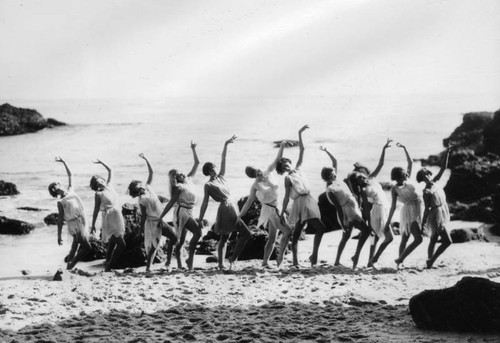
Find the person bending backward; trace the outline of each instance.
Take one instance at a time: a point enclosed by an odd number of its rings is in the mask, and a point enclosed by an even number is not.
[[[250,235],[250,231],[243,221],[238,216],[236,207],[230,200],[230,192],[224,177],[226,168],[226,160],[227,146],[235,141],[236,137],[233,135],[230,139],[225,142],[222,154],[221,165],[219,173],[215,172],[215,165],[210,162],[204,164],[202,170],[204,175],[210,177],[208,182],[204,185],[204,198],[200,210],[200,214],[198,224],[201,230],[203,223],[203,218],[207,208],[209,197],[212,197],[219,205],[214,227],[216,233],[221,235],[217,248],[218,252],[218,263],[220,269],[224,269],[224,259],[226,251],[226,243],[230,233],[235,231],[239,234],[233,254],[229,259],[231,268],[243,249]]]
[[[288,142],[282,141],[277,157],[265,171],[248,166],[246,167],[245,172],[248,177],[255,179],[255,182],[251,185],[250,193],[238,217],[241,219],[246,213],[254,201],[255,197],[261,202],[262,206],[257,226],[264,225],[268,225],[269,231],[268,239],[264,249],[264,254],[262,266],[267,268],[271,253],[274,247],[278,229],[283,233],[280,243],[280,248],[277,259],[278,268],[281,265],[286,247],[292,233],[291,229],[284,221],[282,222],[277,206],[278,204],[278,184],[272,179],[272,174],[278,162],[282,157],[284,149]]]
[[[354,166],[358,171],[353,172],[348,176],[349,181],[355,192],[360,194],[364,204],[371,204],[371,210],[364,206],[363,208],[365,216],[371,228],[375,235],[370,248],[370,258],[368,266],[371,267],[377,262],[380,256],[385,249],[393,240],[393,235],[391,229],[385,226],[387,218],[388,208],[385,193],[380,183],[375,180],[383,166],[384,162],[386,149],[390,147],[392,140],[388,139],[382,150],[378,165],[372,173],[365,167],[358,164]],[[376,248],[379,238],[383,241],[375,255]]]
[[[146,272],[150,272],[162,235],[162,225],[160,216],[162,205],[157,195],[154,191],[151,185],[153,180],[153,170],[147,158],[142,153],[138,155],[146,162],[148,169],[148,178],[145,185],[139,180],[133,180],[128,187],[128,191],[132,198],[138,197],[138,203],[141,213],[141,220],[140,227],[144,234],[144,242],[147,258]],[[176,237],[172,229],[170,228],[171,235],[175,239]]]
[[[53,182],[48,186],[48,190],[51,196],[55,198],[60,197],[60,199],[57,203],[58,211],[58,244],[63,245],[62,234],[62,226],[66,220],[68,232],[73,238],[73,240],[69,254],[67,258],[67,269],[70,270],[81,260],[91,252],[91,247],[88,240],[89,236],[88,230],[86,225],[85,212],[81,198],[73,191],[72,180],[72,174],[66,162],[60,157],[56,157],[55,161],[63,164],[66,170],[68,178],[68,187],[66,191],[59,182]]]
[[[327,198],[336,208],[339,221],[343,228],[343,234],[338,249],[336,259],[334,265],[336,266],[340,265],[340,259],[345,246],[351,235],[353,227],[358,228],[361,232],[358,242],[355,254],[351,259],[353,263],[353,269],[356,268],[361,250],[363,246],[370,234],[370,229],[363,218],[357,202],[347,185],[337,181],[337,159],[328,151],[326,147],[320,147],[321,151],[325,151],[332,161],[332,168],[324,167],[321,172],[321,177],[327,183],[326,192]]]
[[[422,199],[415,189],[413,185],[407,182],[408,178],[411,176],[412,166],[412,160],[405,146],[399,143],[395,144],[404,150],[407,160],[407,171],[400,167],[393,168],[391,172],[391,179],[397,183],[391,188],[392,202],[391,206],[385,227],[384,232],[388,231],[396,206],[398,198],[403,204],[401,211],[400,227],[401,233],[401,241],[399,249],[399,256],[395,261],[398,267],[404,260],[416,247],[422,243],[422,236],[420,228],[422,216]],[[413,242],[408,247],[406,245],[411,234],[414,238]]]
[[[91,231],[92,235],[96,231],[95,224],[100,210],[102,213],[102,222],[101,237],[103,242],[107,244],[107,253],[105,267],[105,271],[110,271],[113,266],[115,266],[126,245],[124,238],[125,226],[123,217],[117,195],[115,191],[112,187],[112,169],[102,161],[98,160],[94,164],[100,164],[108,171],[108,177],[106,182],[100,175],[93,175],[90,181],[90,187],[95,193],[95,202]]]
[[[442,176],[447,166],[449,156],[452,146],[451,143],[448,147],[440,169],[437,175],[431,181],[432,172],[423,167],[416,175],[417,182],[425,182],[426,185],[423,191],[424,207],[424,211],[422,223],[422,231],[427,226],[430,232],[430,240],[428,250],[428,259],[426,263],[427,268],[430,269],[436,260],[451,244],[451,238],[447,228],[450,218],[449,210],[443,188],[436,184]],[[435,246],[439,237],[441,237],[441,244],[434,253]]]
[[[292,242],[293,265],[298,267],[297,246],[302,231],[306,223],[314,229],[315,233],[313,251],[309,259],[312,266],[317,265],[318,252],[322,237],[325,231],[325,227],[320,219],[321,217],[317,202],[310,194],[310,190],[306,176],[302,173],[301,169],[305,147],[303,143],[302,134],[310,126],[306,125],[299,130],[299,143],[300,153],[295,168],[292,168],[291,160],[287,158],[281,158],[276,165],[276,170],[278,174],[282,175],[286,172],[285,183],[285,194],[282,207],[281,216],[282,223],[286,221],[284,217],[290,198],[294,201],[288,218],[290,225],[294,226]]]
[[[196,151],[196,143],[191,142],[191,146],[194,162],[193,166],[187,177],[175,169],[169,170],[170,193],[172,197],[161,214],[160,220],[174,207],[174,221],[178,242],[175,249],[178,268],[182,269],[182,263],[181,252],[188,229],[193,235],[189,244],[189,256],[186,262],[189,270],[193,270],[193,263],[196,247],[202,233],[201,228],[197,223],[193,213],[194,204],[196,200],[196,196],[193,188],[194,186],[191,180],[195,175],[199,165],[199,160]],[[172,248],[168,247],[167,268],[169,267],[172,252]]]

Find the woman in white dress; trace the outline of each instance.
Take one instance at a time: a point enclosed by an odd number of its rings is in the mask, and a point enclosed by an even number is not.
[[[105,266],[105,271],[110,271],[113,266],[115,266],[126,245],[124,238],[125,228],[124,219],[121,211],[121,207],[118,200],[118,196],[112,186],[112,169],[102,161],[98,160],[93,163],[100,164],[106,168],[108,175],[107,182],[100,175],[94,175],[90,181],[90,187],[95,193],[95,203],[92,221],[91,231],[92,235],[96,231],[95,224],[100,210],[102,213],[102,221],[101,238],[107,245],[107,254]]]
[[[276,165],[276,170],[278,174],[282,175],[286,172],[285,183],[285,195],[283,201],[282,210],[280,215],[284,223],[285,219],[285,214],[290,199],[294,200],[292,206],[288,221],[293,228],[292,243],[293,266],[299,266],[297,254],[298,252],[298,241],[305,225],[311,226],[315,232],[313,247],[313,251],[309,259],[312,266],[317,265],[318,253],[319,247],[325,230],[325,226],[321,220],[321,216],[318,205],[317,200],[311,196],[308,182],[306,177],[301,170],[305,148],[303,143],[302,134],[310,126],[306,125],[299,130],[299,142],[300,154],[294,169],[292,166],[291,160],[287,158],[281,158]]]
[[[282,231],[282,237],[280,241],[280,248],[277,259],[278,268],[281,264],[283,259],[284,252],[286,248],[292,232],[291,228],[281,218],[277,207],[278,203],[278,185],[273,178],[272,174],[278,162],[282,157],[287,141],[282,142],[276,158],[263,173],[259,168],[247,167],[245,171],[248,177],[256,179],[250,188],[250,193],[238,217],[241,219],[247,212],[256,197],[261,202],[262,206],[257,226],[261,226],[268,227],[268,239],[265,246],[262,267],[268,267],[269,259],[275,244],[278,230]]]
[[[57,203],[58,209],[58,244],[63,245],[62,234],[62,228],[65,220],[67,225],[68,233],[73,239],[70,251],[67,260],[67,269],[70,270],[91,251],[91,247],[89,243],[89,236],[88,229],[86,225],[85,211],[80,197],[74,192],[72,182],[72,174],[66,162],[60,157],[56,157],[56,162],[63,163],[67,173],[68,179],[68,187],[66,191],[59,182],[51,183],[48,188],[50,194],[55,198],[60,197],[60,199]]]
[[[448,146],[439,173],[431,180],[432,172],[423,167],[416,175],[417,182],[425,182],[426,185],[423,191],[424,207],[424,211],[422,223],[423,231],[426,227],[430,232],[430,240],[428,250],[428,259],[425,266],[430,269],[438,258],[452,243],[450,235],[447,229],[450,219],[450,214],[443,188],[437,183],[440,179],[446,169],[452,145]],[[435,252],[434,249],[439,237],[441,237],[441,244]]]
[[[194,191],[194,186],[192,180],[196,173],[199,165],[199,160],[196,151],[197,143],[191,142],[191,148],[193,155],[194,163],[192,169],[186,176],[175,169],[169,171],[170,190],[171,198],[161,214],[160,220],[174,207],[174,224],[176,229],[177,243],[175,250],[178,268],[182,270],[182,250],[188,230],[193,234],[189,244],[189,255],[186,263],[189,270],[193,270],[193,264],[194,256],[197,244],[202,235],[201,228],[196,221],[193,211],[196,200],[196,195]],[[171,258],[172,250],[169,246],[167,254],[167,268],[169,268],[169,262]]]

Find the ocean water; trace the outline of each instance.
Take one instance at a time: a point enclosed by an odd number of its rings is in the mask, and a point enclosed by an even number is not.
[[[244,169],[249,164],[263,169],[273,160],[277,152],[272,141],[282,139],[297,139],[297,130],[306,123],[311,128],[303,134],[306,148],[303,169],[308,176],[314,197],[325,189],[320,176],[321,167],[330,165],[328,158],[318,147],[324,144],[336,156],[339,164],[339,175],[343,177],[350,171],[354,162],[359,161],[374,169],[387,136],[405,144],[413,158],[420,158],[442,151],[442,138],[447,137],[462,120],[461,114],[472,111],[495,111],[499,105],[495,96],[415,96],[393,97],[348,95],[329,98],[212,98],[133,100],[83,100],[45,101],[8,100],[12,105],[37,109],[42,115],[64,121],[70,125],[34,133],[9,137],[0,137],[0,180],[15,182],[21,194],[14,197],[0,197],[0,215],[33,223],[37,228],[32,234],[22,237],[0,236],[0,275],[13,275],[24,269],[45,272],[61,265],[61,260],[70,248],[67,241],[63,247],[57,246],[56,226],[45,226],[42,219],[49,213],[56,212],[56,201],[47,192],[48,183],[55,181],[67,182],[65,171],[61,164],[54,162],[55,155],[64,157],[72,170],[75,190],[83,199],[90,223],[93,206],[93,193],[88,186],[91,175],[98,174],[105,176],[105,169],[91,162],[98,157],[113,167],[115,188],[122,202],[134,202],[125,191],[131,179],[147,179],[147,167],[137,155],[143,151],[149,159],[155,172],[153,185],[157,193],[168,197],[168,170],[175,168],[188,172],[192,164],[190,141],[195,140],[201,164],[210,160],[220,167],[220,157],[224,141],[236,133],[238,140],[228,148],[226,176],[230,183],[234,201],[247,194],[252,181],[245,176]],[[388,181],[391,168],[398,165],[406,166],[403,150],[395,147],[387,151],[385,165],[379,177],[380,181]],[[200,203],[204,178],[201,167],[193,182],[198,186]],[[298,156],[298,148],[289,148],[284,155],[295,162]],[[205,218],[214,220],[216,204],[211,202]],[[44,209],[40,212],[29,212],[16,209],[24,205]]]

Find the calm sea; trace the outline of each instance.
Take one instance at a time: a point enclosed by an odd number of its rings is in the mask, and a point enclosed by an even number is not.
[[[38,228],[30,235],[22,237],[0,236],[0,275],[13,275],[24,269],[43,272],[51,271],[61,265],[61,259],[69,249],[68,241],[62,248],[57,245],[56,226],[44,226],[43,217],[56,210],[56,202],[47,192],[47,185],[53,181],[67,182],[64,168],[53,160],[55,156],[64,156],[73,171],[75,189],[82,198],[90,221],[93,207],[93,193],[88,186],[90,177],[94,174],[105,175],[105,169],[90,162],[98,157],[114,167],[115,187],[123,202],[134,202],[126,193],[127,184],[133,179],[147,179],[147,168],[137,155],[143,151],[149,158],[155,172],[154,186],[158,194],[168,196],[167,172],[174,167],[187,173],[192,163],[190,140],[196,141],[201,162],[211,161],[219,166],[223,142],[235,133],[239,139],[229,147],[226,176],[230,183],[234,200],[246,195],[252,181],[245,176],[244,169],[247,164],[265,169],[277,152],[272,141],[282,139],[297,139],[297,130],[306,123],[311,127],[304,135],[306,148],[303,169],[308,175],[314,195],[319,195],[325,187],[319,176],[321,168],[330,164],[325,154],[318,149],[319,145],[326,145],[339,161],[339,175],[344,176],[358,160],[372,168],[376,166],[383,145],[388,136],[406,145],[413,158],[420,158],[442,151],[442,142],[462,120],[461,114],[472,111],[495,111],[499,100],[492,96],[407,96],[403,97],[345,96],[328,98],[250,98],[224,99],[216,98],[149,100],[83,100],[41,101],[9,100],[10,105],[37,109],[42,115],[64,121],[70,125],[36,133],[10,137],[0,137],[0,180],[14,182],[22,194],[15,197],[0,197],[0,215],[33,223]],[[405,166],[405,158],[401,148],[388,149],[385,165],[379,177],[382,181],[389,180],[390,169],[397,165]],[[286,149],[285,156],[297,161],[298,148]],[[205,180],[200,169],[194,180],[200,191]],[[30,206],[46,210],[39,212],[19,211],[17,207]],[[212,202],[205,218],[214,220],[216,205]]]

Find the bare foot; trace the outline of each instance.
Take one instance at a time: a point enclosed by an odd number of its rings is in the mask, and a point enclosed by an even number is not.
[[[358,258],[360,257],[357,256],[353,256],[351,259],[353,263],[353,271],[356,267],[358,262]]]
[[[426,262],[426,267],[427,269],[431,269],[433,265],[433,263],[429,258]]]
[[[399,269],[401,264],[402,264],[402,260],[400,260],[399,258],[395,260],[395,262],[397,265],[397,269]]]
[[[314,267],[317,263],[317,256],[311,255],[309,258],[310,264],[311,262],[311,267]]]
[[[185,260],[188,270],[191,271],[193,270],[193,259],[191,258],[189,258]]]

